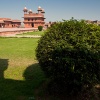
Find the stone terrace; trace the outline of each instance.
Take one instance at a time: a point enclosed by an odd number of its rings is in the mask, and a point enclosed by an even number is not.
[[[0,36],[12,36],[16,34],[24,33],[25,32],[29,32],[37,30],[37,28],[0,28]]]

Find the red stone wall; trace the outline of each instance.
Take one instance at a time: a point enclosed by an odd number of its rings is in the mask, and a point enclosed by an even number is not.
[[[36,23],[34,22],[35,23],[31,22],[30,23],[28,22],[26,23],[24,23],[24,27],[26,28],[30,28],[35,27],[33,28],[38,28],[38,26],[44,26],[45,23],[41,23],[41,22]]]
[[[21,24],[20,20],[12,20],[8,18],[0,18],[1,21],[0,26],[0,27],[5,28],[13,28],[21,26]]]
[[[23,16],[24,20],[23,24],[24,22],[24,27],[27,28],[38,28],[38,26],[44,26],[45,25],[44,18],[44,14],[40,13],[32,13],[30,14],[24,14],[24,18]]]

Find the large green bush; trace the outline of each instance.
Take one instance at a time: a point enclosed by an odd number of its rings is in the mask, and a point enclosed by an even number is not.
[[[92,85],[100,81],[100,26],[84,23],[86,22],[82,20],[78,21],[73,19],[70,20],[61,22],[58,22],[50,27],[46,32],[44,36],[43,35],[39,41],[36,51],[36,55],[40,65],[42,69],[48,77],[52,79],[57,80],[57,82],[67,86],[72,90],[77,87],[79,90],[79,87],[88,86]]]

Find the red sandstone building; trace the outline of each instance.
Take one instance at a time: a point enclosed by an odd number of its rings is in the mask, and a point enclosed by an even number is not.
[[[21,26],[21,21],[19,20],[13,20],[9,18],[0,18],[0,28],[16,28],[17,26],[17,28]]]
[[[24,27],[27,28],[38,28],[38,26],[44,26],[45,24],[44,18],[45,20],[44,16],[44,12],[45,13],[43,9],[39,6],[37,11],[39,11],[37,13],[33,13],[31,9],[28,11],[28,10],[26,7],[22,10],[24,11],[24,15],[23,19],[24,17],[24,21],[23,24],[24,22]]]
[[[86,19],[86,23],[90,24],[94,24],[100,26],[100,21],[96,20],[95,21],[87,20]]]

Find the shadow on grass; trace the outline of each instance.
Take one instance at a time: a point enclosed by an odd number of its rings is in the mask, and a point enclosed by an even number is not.
[[[43,73],[40,68],[40,67],[37,63],[35,64],[34,64],[28,67],[27,68],[23,74],[23,77],[26,79],[22,81],[19,80],[5,79],[4,78],[0,79],[0,100],[34,100],[34,90],[38,87],[39,87],[40,84],[44,81],[45,77]],[[7,69],[7,67],[6,65],[3,71]],[[8,63],[4,64],[7,65],[7,64]],[[1,66],[1,62],[0,64]]]
[[[37,63],[32,65],[31,65],[28,67],[27,68],[23,74],[23,76],[27,82],[32,82],[36,85],[39,86],[37,85],[41,85],[39,84],[45,80],[45,76],[39,65]]]
[[[82,100],[86,100],[86,96],[86,95],[91,94],[87,92],[88,94],[82,95],[80,99],[76,99],[74,97],[70,98],[66,97],[66,96],[65,94],[64,97],[62,92],[61,94],[61,89],[56,84],[53,80],[53,82],[48,81],[50,82],[45,81],[46,79],[46,78],[43,72],[38,64],[38,63],[33,64],[27,67],[28,68],[24,71],[23,76],[26,79],[22,81],[18,80],[6,79],[4,77],[4,71],[7,70],[8,66],[8,59],[0,59],[0,100],[73,100],[73,99],[74,98],[74,100]],[[100,93],[100,88],[98,85],[98,90],[96,90],[96,94],[93,95],[99,95]],[[51,94],[47,91],[50,91],[54,94],[50,95]],[[95,98],[97,99],[92,98],[94,99],[92,100],[100,100],[100,99]],[[85,99],[84,98],[82,99],[82,97],[85,97]],[[55,94],[55,93],[59,93],[57,94]],[[91,99],[87,99],[88,100],[89,100]],[[91,92],[90,90],[89,92]],[[66,99],[64,98],[68,98]]]
[[[0,79],[4,79],[4,72],[8,67],[8,59],[0,59]]]

